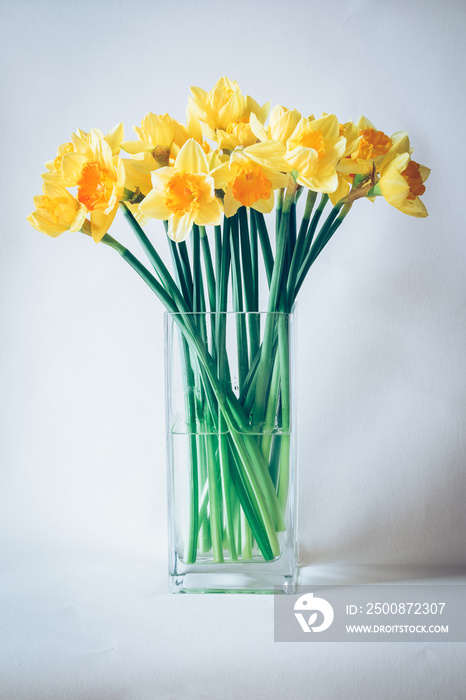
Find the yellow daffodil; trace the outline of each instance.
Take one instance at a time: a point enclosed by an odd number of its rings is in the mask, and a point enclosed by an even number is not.
[[[301,118],[301,114],[295,109],[291,110],[280,105],[276,105],[270,112],[269,121],[269,125],[267,131],[259,121],[253,112],[250,116],[250,120],[251,128],[254,134],[260,141],[271,140],[279,141],[285,145],[297,126]]]
[[[34,198],[35,211],[26,218],[34,228],[52,237],[56,237],[67,231],[76,231],[80,230],[84,223],[88,209],[75,199],[63,186],[48,182],[43,182],[43,194],[35,197]]]
[[[270,108],[270,103],[266,103],[261,107],[252,97],[243,95],[236,81],[232,81],[223,76],[216,84],[212,90],[208,92],[198,87],[191,87],[191,97],[189,98],[188,111],[204,123],[204,130],[207,136],[216,141],[219,149],[233,150],[236,146],[250,146],[256,142],[256,138],[251,128],[250,118],[253,113],[261,125],[265,122]]]
[[[426,217],[428,213],[420,197],[425,191],[425,183],[430,173],[430,169],[410,159],[410,153],[404,153],[394,157],[382,172],[378,184],[378,188],[387,202],[404,213],[417,217]]]
[[[85,146],[85,152],[66,152],[61,157],[60,172],[55,173],[55,178],[59,180],[58,184],[67,187],[77,187],[77,199],[79,203],[85,206],[90,214],[92,237],[96,242],[100,241],[110,226],[116,214],[120,199],[124,192],[125,174],[123,163],[119,156],[112,154],[112,148],[99,130],[93,129],[83,139]],[[47,173],[42,177],[48,182]]]
[[[209,175],[207,159],[202,147],[193,139],[189,139],[180,150],[175,160],[173,167],[167,166],[154,171],[152,175],[152,189],[139,206],[140,212],[144,215],[152,218],[168,220],[168,235],[174,240],[178,242],[185,240],[189,234],[194,223],[200,225],[219,224],[221,220],[221,206],[215,195],[213,178]]]
[[[143,119],[141,123],[141,127],[133,127],[139,138],[139,141],[127,141],[121,144],[122,149],[131,154],[147,153],[152,155],[154,162],[154,169],[169,165],[169,160],[175,158],[180,149],[189,138],[189,134],[185,126],[171,117],[166,113],[163,115],[156,115],[152,113],[148,113]]]
[[[92,151],[89,146],[89,134],[78,129],[75,133],[72,134],[71,141],[60,145],[57,150],[57,156],[52,160],[45,163],[47,170],[42,176],[45,181],[54,182],[67,186],[63,176],[63,172],[61,167],[64,154],[72,153],[80,153],[92,156]],[[120,150],[120,145],[122,141],[124,132],[122,123],[118,123],[106,136],[98,129],[94,129],[92,134],[97,134],[101,139],[105,140],[112,150],[112,155],[117,155]]]
[[[371,172],[374,164],[380,172],[395,156],[401,153],[410,152],[409,139],[407,132],[397,132],[389,136],[382,131],[378,131],[366,117],[361,117],[356,126],[358,133],[357,139],[352,138],[352,148],[345,151],[345,156],[337,166],[338,172],[346,174],[367,174]]]
[[[172,165],[182,146],[192,137],[199,141],[206,153],[211,150],[209,145],[202,141],[202,132],[199,122],[193,118],[187,128],[167,114],[159,115],[149,113],[143,119],[140,127],[134,127],[139,139],[138,141],[128,141],[122,144],[122,149],[133,155],[133,159],[124,159],[126,178],[125,187],[129,190],[136,193],[136,197],[141,193],[145,197],[152,190],[152,172],[160,168]],[[139,207],[128,201],[128,205],[138,220],[142,225],[148,221],[147,217],[142,214]]]
[[[277,104],[270,113],[269,124],[270,138],[274,140],[279,141],[285,145],[290,137],[291,137],[301,118],[301,114],[295,109],[291,110]]]
[[[225,189],[224,204],[225,216],[230,217],[234,215],[240,206],[252,207],[263,214],[272,211],[274,204],[274,189],[286,187],[291,177],[287,173],[290,169],[284,159],[285,147],[281,142],[267,141],[242,149],[237,149],[233,151],[229,160],[212,171],[216,189]]]
[[[301,118],[294,131],[288,139],[285,158],[291,168],[297,172],[296,182],[314,191],[330,193],[336,190],[338,183],[338,178],[335,168],[346,149],[346,138],[340,134],[338,121],[335,115],[325,115],[318,119],[309,119]]]

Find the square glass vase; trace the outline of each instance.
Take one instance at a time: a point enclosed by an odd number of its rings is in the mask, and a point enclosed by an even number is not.
[[[293,593],[296,588],[297,560],[297,498],[294,353],[295,318],[293,313],[269,312],[165,313],[165,357],[169,567],[169,590],[174,593]]]

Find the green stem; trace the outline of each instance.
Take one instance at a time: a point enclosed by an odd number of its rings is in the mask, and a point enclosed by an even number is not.
[[[250,214],[249,218],[250,226],[250,241],[251,257],[252,273],[253,295],[253,310],[258,311],[259,309],[259,266],[258,243],[258,238],[257,225],[253,209],[250,209]]]
[[[228,435],[230,443],[230,473],[235,490],[238,495],[241,506],[245,514],[253,535],[257,543],[262,554],[266,560],[270,560],[279,555],[278,539],[275,549],[267,535],[267,528],[263,528],[257,516],[254,503],[250,496],[250,490],[244,472],[241,468],[241,464],[235,446],[233,434]],[[238,549],[239,548],[242,537],[239,537]]]
[[[328,194],[324,193],[321,197],[319,204],[312,218],[306,237],[303,249],[302,256],[302,261],[306,257],[309,251],[314,238],[315,233],[323,212],[329,200]]]
[[[276,354],[274,362],[265,416],[263,433],[261,441],[261,451],[266,462],[269,463],[271,446],[274,426],[278,408],[279,391],[280,383],[280,366],[278,353]]]
[[[224,227],[223,242],[221,226],[215,226],[215,263],[216,271],[215,280],[216,308],[218,312],[216,317],[217,372],[222,384],[223,390],[226,391],[230,382],[226,351],[227,294],[231,255],[230,240],[230,219],[224,218]],[[237,560],[237,553],[235,537],[233,511],[235,507],[237,496],[232,484],[230,469],[230,460],[226,428],[226,424],[221,413],[219,419],[219,445],[223,495],[226,519],[226,529],[229,542],[231,560]]]
[[[285,514],[289,485],[290,447],[290,385],[289,362],[289,317],[283,314],[278,321],[278,347],[280,371],[281,420],[280,463],[278,481],[278,498],[283,514]]]
[[[241,392],[246,377],[248,372],[248,349],[246,327],[246,319],[244,314],[243,295],[242,291],[241,274],[240,245],[238,230],[238,219],[236,215],[232,217],[231,226],[231,239],[232,273],[233,308],[236,313],[237,339],[238,375],[239,391]]]
[[[287,285],[287,310],[290,311],[292,307],[292,301],[294,297],[294,291],[298,274],[302,261],[310,217],[316,200],[317,193],[311,190],[308,191],[305,208],[292,258]]]
[[[246,561],[248,560],[252,560],[252,549],[253,543],[252,536],[252,532],[247,519],[243,511],[241,513],[241,522],[242,544],[242,560]]]
[[[277,237],[280,229],[281,221],[281,217],[283,206],[284,197],[285,189],[281,188],[277,191],[276,200],[276,214],[275,229]]]
[[[202,502],[200,516],[199,515],[200,524],[199,535],[200,547],[201,553],[208,553],[212,548],[211,522],[207,510],[207,505],[210,495],[209,491],[208,472],[205,436],[199,432],[195,434],[197,452],[199,459],[199,470],[200,482],[199,487]],[[203,508],[204,504],[204,498],[206,498],[205,509]],[[206,494],[203,499],[202,494]]]
[[[168,238],[170,247],[170,250],[174,267],[176,274],[176,280],[185,300],[188,307],[191,311],[193,302],[192,298],[192,294],[188,288],[183,267],[179,254],[178,246],[172,239]]]
[[[296,241],[296,230],[297,226],[296,219],[296,201],[291,204],[289,227],[287,239],[287,243],[285,255],[285,260],[284,275],[285,279],[288,279],[293,255],[295,249]]]
[[[183,266],[186,282],[191,298],[193,294],[193,282],[192,277],[191,268],[187,246],[185,241],[180,241],[182,242],[177,243],[181,261]]]
[[[275,313],[278,309],[278,303],[281,292],[289,221],[291,206],[294,201],[295,189],[288,189],[286,195],[280,222],[280,230],[277,237],[277,247],[276,256],[270,288],[268,310],[265,326],[260,362],[258,370],[256,386],[256,396],[254,406],[254,425],[260,427],[264,422],[267,398],[267,389],[272,365],[271,361],[275,326],[276,320]]]
[[[241,207],[238,211],[239,219],[239,227],[241,246],[241,254],[244,294],[245,308],[248,312],[254,310],[254,296],[253,271],[249,236],[249,232],[247,216],[247,212],[245,207]]]
[[[229,463],[229,458],[228,443],[226,433],[220,432],[218,433],[219,444],[220,470],[221,473],[223,500],[225,511],[226,529],[228,540],[231,560],[238,561],[235,538],[232,496],[232,488]]]
[[[267,228],[263,214],[258,212],[255,210],[251,210],[255,219],[256,224],[263,256],[264,263],[268,286],[270,289],[274,265],[273,255]]]
[[[210,427],[207,423],[207,433],[204,437],[206,446],[208,477],[209,500],[210,508],[210,519],[212,543],[214,562],[219,563],[224,561],[222,540],[223,540],[221,506],[222,496],[219,464],[215,457],[213,442],[215,436],[210,433]]]
[[[194,225],[191,236],[192,236],[192,248],[193,270],[193,282],[194,286],[193,291],[193,310],[196,314],[201,311],[201,294],[202,280],[200,262],[200,242],[199,227]]]
[[[246,312],[258,312],[258,307],[256,301],[256,293],[254,279],[251,245],[246,207],[239,208],[240,235],[241,243],[241,253],[245,306]],[[257,322],[259,318],[257,313],[249,313],[247,318],[249,334],[249,361],[252,362],[258,350],[260,341],[260,330]]]
[[[199,227],[200,238],[203,256],[206,277],[210,311],[215,313],[216,309],[216,284],[209,242],[204,226]]]

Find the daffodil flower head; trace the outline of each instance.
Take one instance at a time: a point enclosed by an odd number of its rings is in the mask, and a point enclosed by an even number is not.
[[[77,187],[76,200],[89,211],[93,239],[98,242],[108,230],[117,212],[119,201],[124,191],[125,173],[123,163],[119,156],[113,154],[115,150],[119,150],[119,143],[112,146],[100,130],[93,129],[87,134],[77,135],[78,148],[82,150],[63,153],[60,166],[60,173],[53,176],[48,172],[43,175],[44,181],[59,184],[64,187]]]
[[[250,120],[251,130],[259,141],[273,140],[286,144],[301,119],[301,114],[295,109],[291,110],[280,105],[276,105],[270,113],[269,120],[269,124],[267,130],[254,113],[251,113]]]
[[[301,118],[287,142],[285,159],[293,170],[298,171],[297,183],[314,191],[330,193],[336,190],[338,183],[338,178],[335,167],[345,151],[346,139],[340,133],[338,120],[335,115],[325,115],[318,119],[309,119]]]
[[[168,234],[175,242],[180,242],[186,239],[195,223],[202,226],[219,224],[221,220],[221,206],[215,195],[214,179],[209,175],[208,165],[206,156],[200,144],[193,139],[189,139],[180,150],[172,167],[168,166],[155,170],[152,174],[152,190],[139,205],[139,209],[142,214],[149,217],[168,221]]]
[[[87,208],[71,195],[63,186],[48,182],[43,182],[43,194],[35,197],[34,198],[35,211],[28,216],[27,219],[35,229],[52,237],[56,237],[67,231],[76,231],[80,230],[86,218],[87,212]]]
[[[263,214],[272,211],[274,204],[274,189],[286,187],[289,181],[289,165],[284,161],[285,147],[281,142],[266,141],[243,149],[238,148],[233,151],[229,160],[212,171],[216,188],[225,190],[224,203],[225,216],[230,217],[234,215],[240,206],[252,207]]]
[[[379,172],[399,153],[411,153],[408,134],[404,132],[397,132],[389,136],[382,131],[376,129],[374,125],[365,117],[361,117],[356,126],[358,138],[354,138],[353,128],[347,135],[348,145],[343,158],[337,168],[338,172],[348,174],[367,174],[371,172],[374,164]]]
[[[270,107],[270,103],[266,103],[262,107],[249,95],[243,95],[237,82],[223,76],[216,84],[212,90],[208,92],[198,87],[191,87],[191,94],[188,105],[188,112],[203,122],[206,135],[217,142],[217,148],[231,150],[238,146],[250,146],[256,142],[256,138],[251,128],[250,119],[253,114],[262,125],[267,117]]]
[[[53,182],[65,186],[73,186],[68,181],[62,166],[64,156],[71,153],[75,153],[86,154],[92,158],[92,149],[91,144],[96,136],[106,142],[110,148],[113,156],[118,154],[120,150],[120,145],[123,138],[123,124],[119,123],[106,135],[99,129],[94,129],[89,133],[78,130],[72,134],[71,141],[60,145],[57,150],[57,156],[52,160],[45,163],[47,170],[41,177],[46,181]]]
[[[166,113],[162,115],[157,115],[149,112],[142,120],[141,127],[134,127],[134,130],[138,136],[139,140],[135,141],[126,141],[121,144],[121,148],[131,155],[145,153],[152,154],[154,162],[154,168],[167,166],[174,160],[180,149],[189,138],[189,133],[185,126],[171,117]]]
[[[188,110],[202,122],[205,124],[208,137],[216,140],[216,129],[225,129],[230,122],[238,118],[244,113],[246,100],[241,91],[237,82],[232,81],[225,77],[221,77],[211,90],[207,92],[201,88],[193,86],[190,88],[191,94],[188,103]]]
[[[54,174],[59,173],[61,169],[61,165],[63,156],[67,153],[74,152],[75,148],[73,142],[67,142],[58,146],[57,152],[57,156],[52,160],[45,163],[47,170]]]
[[[378,184],[381,193],[387,202],[409,216],[424,217],[428,215],[426,208],[420,198],[425,191],[425,183],[430,173],[430,169],[412,160],[408,152],[395,156],[381,174]]]

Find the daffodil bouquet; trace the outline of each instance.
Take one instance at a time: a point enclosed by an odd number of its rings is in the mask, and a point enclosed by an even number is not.
[[[162,302],[178,332],[184,395],[184,424],[189,447],[186,454],[187,473],[186,529],[174,525],[178,563],[271,562],[282,556],[289,520],[291,403],[289,330],[292,307],[311,267],[358,199],[383,199],[406,214],[422,218],[428,214],[420,197],[430,170],[414,161],[407,132],[384,134],[366,118],[340,123],[335,114],[305,117],[295,109],[262,105],[242,93],[237,83],[224,77],[209,92],[197,87],[190,88],[186,126],[167,115],[147,114],[135,131],[138,139],[125,142],[121,123],[105,136],[100,130],[76,131],[46,166],[42,194],[34,199],[35,211],[27,218],[35,228],[55,238],[66,231],[83,233],[117,251]],[[122,211],[147,259],[143,262],[108,233],[118,209]],[[172,260],[171,273],[144,227],[151,218],[163,220]],[[236,344],[233,357],[226,341],[229,296],[235,316]],[[259,296],[264,273],[268,290],[267,313],[260,315]],[[273,243],[265,216],[275,209],[275,235]],[[297,201],[305,194],[305,200],[297,218]]]

